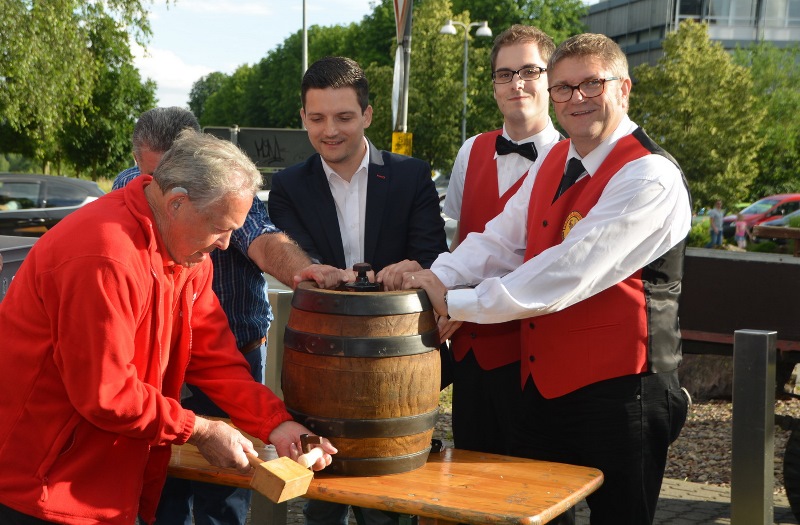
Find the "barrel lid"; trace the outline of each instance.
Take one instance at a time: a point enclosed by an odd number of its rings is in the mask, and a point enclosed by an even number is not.
[[[374,292],[356,292],[336,289],[332,290],[318,288],[314,282],[304,281],[297,285],[292,298],[292,307],[304,311],[332,314],[360,316],[396,315],[428,311],[433,309],[425,290],[378,291]]]

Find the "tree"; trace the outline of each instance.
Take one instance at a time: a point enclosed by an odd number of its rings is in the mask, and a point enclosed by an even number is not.
[[[94,181],[102,176],[111,177],[131,164],[131,137],[135,121],[139,114],[155,105],[155,85],[153,81],[142,82],[138,70],[132,65],[133,59],[128,43],[127,33],[118,27],[115,20],[110,17],[97,18],[96,24],[90,29],[91,50],[97,64],[98,75],[91,93],[90,103],[79,110],[79,118],[65,124],[59,138],[59,142],[66,158],[75,169],[77,176],[87,172]]]
[[[59,141],[60,131],[65,124],[80,122],[84,116],[82,111],[90,102],[94,84],[99,77],[98,64],[91,50],[91,33],[93,28],[102,26],[106,18],[111,17],[141,42],[150,34],[146,11],[141,0],[108,0],[104,2],[84,2],[77,0],[34,1],[30,0],[0,0],[0,125],[2,136],[12,136],[12,140],[4,143],[5,148],[13,147],[14,151],[32,155],[45,164],[47,160],[58,160],[62,154]]]
[[[238,67],[232,75],[226,77],[217,91],[209,95],[201,112],[202,116],[201,125],[206,126],[230,126],[234,125],[245,126],[253,126],[250,118],[246,95],[251,78],[254,73],[253,67],[245,64]]]
[[[198,120],[202,122],[203,113],[205,104],[208,98],[222,88],[227,77],[224,73],[218,72],[213,72],[205,76],[194,82],[191,90],[188,104],[190,109]]]
[[[750,189],[750,201],[767,195],[800,191],[800,123],[795,116],[796,110],[800,105],[800,91],[796,88],[800,83],[800,47],[796,46],[785,49],[780,49],[769,43],[760,43],[744,49],[739,49],[734,52],[734,58],[737,63],[750,69],[753,85],[752,94],[758,99],[758,105],[766,109],[766,117],[762,122],[758,133],[765,141],[757,156],[758,174]]]
[[[558,43],[573,35],[584,31],[585,27],[580,20],[589,9],[582,0],[453,0],[453,12],[460,12],[468,11],[471,18],[476,21],[487,21],[490,28],[497,34],[516,23],[534,25],[549,35]],[[491,41],[476,42],[476,47],[491,47]]]
[[[706,26],[692,21],[683,21],[676,32],[668,35],[663,43],[664,54],[655,67],[644,64],[634,70],[636,82],[631,94],[630,111],[633,120],[642,126],[656,141],[676,158],[687,177],[694,200],[699,206],[720,199],[726,202],[738,202],[750,194],[749,188],[759,172],[755,159],[764,141],[759,136],[759,129],[764,114],[752,92],[753,83],[748,69],[735,64],[719,43],[709,41]]]

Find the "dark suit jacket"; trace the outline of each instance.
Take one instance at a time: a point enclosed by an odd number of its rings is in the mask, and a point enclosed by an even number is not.
[[[364,247],[364,257],[377,273],[386,266],[406,259],[415,260],[428,269],[438,255],[447,250],[443,219],[440,214],[438,195],[431,177],[430,165],[421,160],[380,150],[369,142],[369,156]],[[343,245],[335,205],[319,154],[314,154],[304,162],[287,168],[273,176],[268,205],[271,221],[291,237],[313,258],[323,264],[344,268],[345,260]]]

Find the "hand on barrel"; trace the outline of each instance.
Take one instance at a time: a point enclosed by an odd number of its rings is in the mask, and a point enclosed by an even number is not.
[[[257,454],[251,441],[243,436],[239,431],[225,422],[203,418],[198,416],[195,421],[194,429],[188,441],[196,446],[203,457],[213,466],[228,468],[235,468],[244,473],[249,471],[250,465],[245,453]]]
[[[270,442],[274,445],[279,456],[287,456],[296,461],[302,453],[300,436],[303,434],[314,434],[300,424],[293,421],[286,421],[274,429],[269,437]],[[331,454],[336,454],[337,450],[328,439],[323,438],[320,447],[325,453],[310,467],[315,471],[321,470],[330,465],[332,460]]]
[[[294,282],[295,286],[301,282],[307,280],[316,282],[319,288],[328,289],[335,288],[344,282],[352,282],[355,278],[353,272],[336,268],[332,266],[319,264],[312,264],[303,269],[298,275],[294,276]]]
[[[377,282],[382,283],[384,291],[393,291],[403,289],[403,281],[404,275],[408,273],[421,271],[423,267],[416,261],[412,261],[407,259],[385,267],[377,274],[376,278]]]
[[[435,274],[429,270],[424,270],[411,273],[406,273],[403,277],[402,289],[424,289],[436,313],[440,316],[448,318],[448,309],[445,298],[448,290]]]

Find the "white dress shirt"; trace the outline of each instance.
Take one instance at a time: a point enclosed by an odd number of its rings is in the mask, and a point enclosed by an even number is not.
[[[369,146],[365,137],[366,151],[358,168],[349,182],[339,176],[322,158],[322,163],[336,207],[337,216],[343,245],[346,268],[352,268],[355,263],[364,262],[364,235],[368,178]]]
[[[467,167],[476,135],[466,140],[460,149],[453,166],[448,185],[443,211],[446,215],[456,220],[460,220],[460,215]],[[532,161],[516,153],[512,153],[505,155],[498,155],[495,151],[494,156],[497,162],[498,188],[500,197],[519,180],[534,165]],[[518,144],[533,142],[538,152],[538,158],[543,157],[552,146],[560,140],[560,135],[548,117],[548,124],[543,130],[536,134],[519,141],[512,141]],[[511,140],[504,127],[501,135],[506,139]]]
[[[449,314],[454,319],[482,323],[495,323],[550,313],[561,310],[615,285],[662,255],[685,238],[690,229],[691,211],[688,193],[678,169],[662,155],[647,155],[625,165],[608,183],[595,206],[571,230],[563,242],[524,262],[527,239],[528,205],[536,174],[546,156],[540,156],[519,191],[511,198],[503,212],[490,222],[482,234],[471,233],[453,253],[444,253],[438,257],[431,269],[448,289],[460,285],[476,286],[472,289],[451,290],[447,295]],[[619,140],[634,131],[637,127],[626,115],[615,131],[581,161],[590,176],[594,174]],[[579,156],[571,145],[568,158]]]

